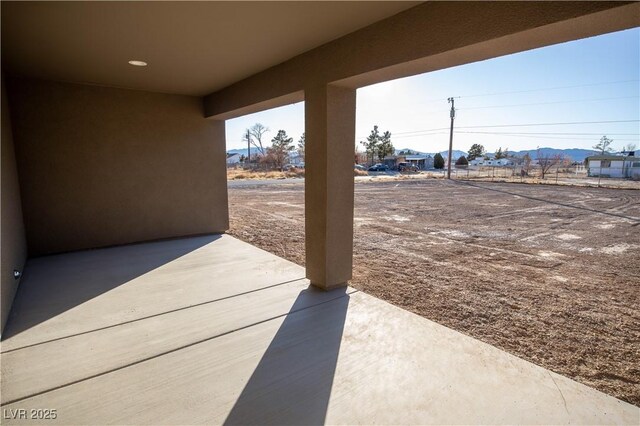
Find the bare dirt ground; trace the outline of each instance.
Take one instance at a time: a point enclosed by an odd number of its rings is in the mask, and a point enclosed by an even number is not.
[[[354,287],[609,394],[640,406],[640,191],[482,182],[449,182],[441,180],[357,182],[355,200]],[[230,234],[304,266],[304,204],[303,183],[277,185],[232,187],[229,191],[231,223]]]

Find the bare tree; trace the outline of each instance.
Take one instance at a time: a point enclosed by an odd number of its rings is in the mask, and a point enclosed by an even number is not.
[[[602,136],[602,137],[599,142],[595,145],[593,146],[593,150],[600,151],[601,156],[608,152],[612,152],[612,148],[610,146],[613,141],[612,139],[607,138],[607,136]]]
[[[597,144],[593,146],[593,149],[600,151],[601,156],[611,152],[614,150],[610,146],[613,141],[606,136],[602,136],[600,140]],[[602,176],[602,169],[603,159],[600,159],[600,166],[598,176],[598,186],[599,188]]]
[[[243,136],[243,141],[246,142],[249,138],[248,142],[259,150],[261,156],[265,156],[265,149],[262,142],[262,139],[265,134],[271,130],[260,123],[256,123],[245,131],[245,133]]]
[[[637,146],[633,143],[628,143],[630,144],[623,145],[623,146],[621,151],[625,153],[630,153],[635,151]]]
[[[358,144],[356,144],[355,147],[354,155],[355,164],[366,164],[369,158],[367,154],[359,151]]]
[[[537,148],[537,160],[541,170],[541,178],[544,179],[546,175],[552,167],[562,163],[564,159],[564,155],[558,154],[545,153],[541,148]]]

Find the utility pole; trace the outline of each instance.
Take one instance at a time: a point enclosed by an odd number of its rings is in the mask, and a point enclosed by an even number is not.
[[[454,97],[448,98],[448,102],[451,103],[450,118],[451,118],[450,135],[449,146],[447,166],[447,179],[451,179],[451,166],[452,152],[453,130],[455,114],[454,101]]]
[[[247,142],[248,146],[247,155],[247,163],[250,167],[250,140],[251,142],[250,136],[250,132],[248,128],[247,131]]]

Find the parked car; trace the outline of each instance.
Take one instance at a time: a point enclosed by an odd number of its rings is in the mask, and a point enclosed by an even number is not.
[[[354,167],[354,169],[362,171],[366,171],[367,170],[364,166],[357,164],[355,164]]]
[[[288,164],[283,167],[284,172],[285,171],[288,171],[295,168],[296,169],[304,169],[304,163],[301,163],[297,164]]]
[[[374,165],[370,167],[369,167],[368,171],[385,171],[389,170],[389,167],[386,165],[379,163],[378,163]]]
[[[417,166],[413,164],[405,162],[400,162],[398,165],[398,171],[403,172],[417,172],[418,170]]]

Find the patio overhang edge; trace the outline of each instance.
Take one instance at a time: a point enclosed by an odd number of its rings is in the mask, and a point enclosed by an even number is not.
[[[304,89],[330,83],[353,89],[390,80],[487,59],[550,45],[640,26],[640,2],[427,2],[316,48],[203,97],[204,116],[217,119],[228,119],[263,110],[302,101]]]

